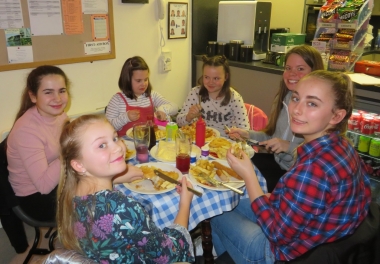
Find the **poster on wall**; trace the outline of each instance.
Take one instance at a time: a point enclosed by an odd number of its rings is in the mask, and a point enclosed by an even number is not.
[[[91,15],[91,24],[92,34],[92,38],[94,41],[98,41],[109,40],[110,36],[109,35],[109,26],[108,15],[105,15],[99,14],[97,15]]]
[[[188,4],[186,3],[173,2],[169,2],[168,5],[168,12],[169,16],[168,23],[168,38],[170,39],[187,38],[187,30]]]
[[[7,52],[8,58],[8,63],[14,63],[33,62],[33,53],[32,46],[31,33],[30,28],[19,28],[17,29],[8,29],[4,30],[6,41]]]
[[[60,0],[50,0],[48,6],[44,0],[28,0],[28,7],[31,29],[32,36],[55,35],[63,35],[62,15],[61,8],[61,4]]]

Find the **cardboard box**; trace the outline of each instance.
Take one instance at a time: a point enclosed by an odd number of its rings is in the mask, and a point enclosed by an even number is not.
[[[287,46],[277,45],[271,44],[271,49],[269,49],[273,52],[285,52],[285,53],[294,47],[298,46],[299,45]]]
[[[273,33],[271,39],[271,44],[282,46],[291,46],[300,45],[305,43],[305,40],[306,34],[300,33]]]

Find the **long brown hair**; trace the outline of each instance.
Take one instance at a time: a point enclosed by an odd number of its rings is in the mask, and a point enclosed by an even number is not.
[[[58,236],[64,248],[76,250],[82,252],[74,232],[74,223],[76,219],[76,215],[74,211],[73,203],[73,199],[75,195],[78,184],[84,176],[73,169],[70,163],[73,160],[77,160],[81,158],[81,151],[82,147],[81,142],[81,135],[83,134],[83,130],[89,125],[100,121],[103,122],[108,122],[104,115],[84,115],[77,118],[70,123],[67,123],[63,128],[60,139],[61,151],[61,175],[57,191],[57,216],[56,216],[58,232]]]
[[[220,92],[219,93],[218,97],[224,97],[223,101],[221,102],[221,106],[222,106],[228,105],[231,99],[231,93],[230,84],[231,74],[229,66],[227,59],[224,55],[222,56],[217,55],[219,56],[208,57],[204,55],[202,58],[203,63],[202,72],[202,74],[205,67],[205,66],[209,66],[216,67],[222,66],[226,77],[226,79]],[[209,100],[209,95],[207,90],[203,83],[203,75],[198,79],[198,83],[201,87],[199,93],[203,102]]]
[[[286,53],[285,58],[285,65],[287,60],[291,54],[296,54],[302,57],[303,59],[312,70],[312,71],[319,70],[323,70],[324,68],[323,61],[321,56],[319,52],[314,48],[308,45],[301,45],[293,48]],[[273,104],[268,123],[266,127],[262,131],[266,133],[267,135],[272,136],[276,129],[277,120],[283,107],[283,101],[289,90],[288,89],[282,77],[279,89],[275,97],[275,100]]]
[[[137,70],[146,70],[150,72],[149,68],[147,64],[143,58],[139,56],[135,56],[126,60],[121,70],[120,76],[119,78],[118,85],[120,89],[127,97],[128,98],[133,99],[137,99],[137,98],[134,93],[132,87],[132,80],[133,72]],[[148,85],[145,94],[148,98],[151,94],[152,88],[152,86],[149,80]]]
[[[70,82],[68,78],[64,72],[58,67],[50,65],[44,65],[36,68],[31,71],[27,77],[26,86],[23,91],[21,99],[20,107],[16,116],[15,123],[27,110],[36,104],[31,101],[29,93],[31,93],[36,96],[42,80],[44,76],[51,75],[58,75],[62,76],[65,82],[67,92],[69,95]]]
[[[339,132],[340,136],[345,136],[347,129],[348,124],[348,120],[352,114],[354,101],[353,92],[353,84],[350,78],[347,74],[339,72],[330,72],[323,70],[318,70],[308,74],[308,75],[303,78],[317,78],[328,82],[331,86],[332,91],[334,95],[334,100],[335,104],[332,110],[333,114],[337,110],[342,109],[346,111],[346,114],[342,121],[334,126],[327,130],[326,133]]]

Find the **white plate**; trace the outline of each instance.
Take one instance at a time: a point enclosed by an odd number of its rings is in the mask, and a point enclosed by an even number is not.
[[[129,129],[128,129],[126,133],[126,136],[131,139],[133,140],[133,127]],[[163,130],[166,131],[166,127],[162,126],[157,126],[159,130]],[[166,137],[166,133],[164,137],[157,138],[156,136],[156,140],[158,141],[159,140],[165,139]]]
[[[162,190],[157,190],[154,188],[152,183],[148,180],[145,180],[140,182],[134,183],[124,183],[125,187],[134,192],[135,192],[143,194],[159,194],[168,192],[176,188],[174,187]],[[141,163],[143,164],[138,164],[134,165],[137,167],[146,166],[154,166],[154,167],[162,169],[164,171],[173,171],[177,172],[179,176],[178,180],[180,181],[182,177],[183,176],[181,172],[172,165],[168,164],[160,163]]]
[[[206,139],[206,142],[211,142],[212,140],[213,139],[219,137],[220,137],[220,132],[219,131],[215,129],[210,127],[205,127],[212,130],[213,130],[214,134],[214,137],[209,138],[209,140]]]
[[[193,183],[194,181],[197,185],[206,189],[221,191],[231,191],[231,190],[227,188],[222,186],[218,187],[215,187],[203,184],[197,181],[195,177],[193,176],[191,172],[189,172],[189,176]],[[243,183],[228,183],[228,185],[229,185],[236,188],[240,188],[244,186],[245,185],[244,181]],[[217,161],[225,166],[230,167],[227,161],[219,160]],[[221,180],[216,174],[214,178],[219,181],[221,181]],[[233,177],[231,180],[235,180]],[[238,179],[236,179],[236,180],[240,180]]]
[[[246,149],[246,153],[250,159],[251,158],[254,156],[255,152],[255,151],[251,146],[247,145]],[[223,159],[215,157],[214,156],[210,154],[209,157],[212,159],[220,161],[226,161],[226,159]],[[234,143],[236,142],[230,139],[226,139],[232,143]]]
[[[136,151],[135,147],[134,142],[127,140],[122,139],[128,150],[134,151],[133,152],[132,154],[128,156],[126,154],[125,160],[129,160],[134,158],[135,156],[136,158]]]
[[[158,142],[150,151],[150,155],[155,159],[159,161],[164,162],[174,163],[176,162],[175,158],[174,160],[168,160],[157,157],[157,155],[159,143]],[[201,153],[201,149],[197,146],[194,143],[192,146],[192,152],[196,153],[197,159],[197,161],[200,157]],[[172,144],[175,144],[175,142],[172,142]]]
[[[206,143],[211,141],[215,138],[220,137],[220,132],[218,130],[211,127],[206,127],[206,129],[210,129],[214,132],[214,136],[207,139],[207,137],[205,143],[206,141]],[[193,141],[195,144],[195,135],[193,135],[194,140]]]

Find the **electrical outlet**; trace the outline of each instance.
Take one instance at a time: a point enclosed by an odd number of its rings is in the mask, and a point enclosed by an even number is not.
[[[161,68],[163,72],[166,72],[171,71],[172,67],[172,55],[171,51],[163,51],[161,57]]]

